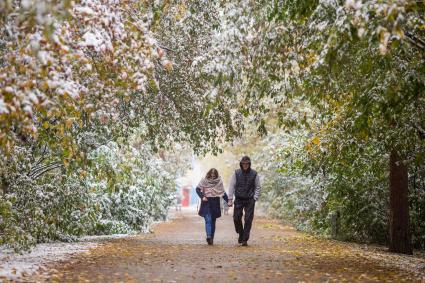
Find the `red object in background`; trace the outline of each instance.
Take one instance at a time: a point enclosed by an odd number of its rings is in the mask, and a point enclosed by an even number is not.
[[[182,188],[182,201],[181,203],[183,207],[188,207],[190,203],[190,194],[191,188],[189,187],[186,187]]]

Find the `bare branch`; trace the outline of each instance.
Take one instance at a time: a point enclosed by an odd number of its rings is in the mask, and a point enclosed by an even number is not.
[[[53,162],[55,163],[51,163],[43,166],[40,166],[36,168],[31,170],[28,174],[29,177],[33,177],[47,168],[52,167],[50,166],[62,165],[62,163],[58,162]]]
[[[41,155],[41,156],[38,161],[37,160],[34,166],[35,167],[37,167],[41,162],[45,160],[45,155],[47,150],[47,146],[45,145],[44,145],[42,154]]]
[[[46,173],[50,171],[61,167],[63,165],[60,163],[56,163],[58,164],[50,164],[52,165],[45,167],[41,172],[40,170],[37,174],[33,175],[33,178],[36,179]]]
[[[160,48],[171,52],[175,52],[176,51],[172,49],[163,45],[159,44],[157,44],[159,48],[160,46]]]
[[[425,41],[418,37],[412,33],[408,31],[405,32],[406,37],[410,43],[417,47],[418,48],[423,51],[425,51]]]

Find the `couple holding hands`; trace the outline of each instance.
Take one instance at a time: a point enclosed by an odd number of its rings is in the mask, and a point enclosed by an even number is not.
[[[223,183],[219,175],[217,170],[213,168],[209,170],[206,176],[201,180],[196,189],[197,194],[201,199],[201,205],[198,214],[204,218],[208,244],[212,246],[214,238],[216,219],[221,216],[221,212],[220,205],[221,197],[228,203],[229,207],[234,206],[234,213],[233,217],[236,233],[238,233],[238,243],[243,246],[247,246],[253,219],[255,203],[258,199],[260,195],[261,188],[258,174],[255,170],[251,169],[251,162],[249,156],[244,156],[240,162],[240,169],[236,170],[230,181],[229,188],[229,195],[226,194]],[[242,217],[244,213],[244,225],[242,222]],[[235,200],[233,203],[233,196],[235,196]]]

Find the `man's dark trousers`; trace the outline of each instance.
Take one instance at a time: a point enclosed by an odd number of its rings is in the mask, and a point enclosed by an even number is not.
[[[233,215],[236,232],[241,236],[241,240],[246,242],[249,238],[254,215],[255,199],[240,199],[236,198],[234,205],[234,215]],[[244,220],[244,225],[242,224],[242,220],[243,212],[245,213]]]

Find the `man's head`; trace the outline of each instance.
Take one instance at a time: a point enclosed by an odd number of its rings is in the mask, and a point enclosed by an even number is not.
[[[243,156],[240,162],[240,166],[243,171],[245,171],[245,172],[250,170],[251,165],[251,161],[249,157],[248,156],[244,156],[244,158]]]

